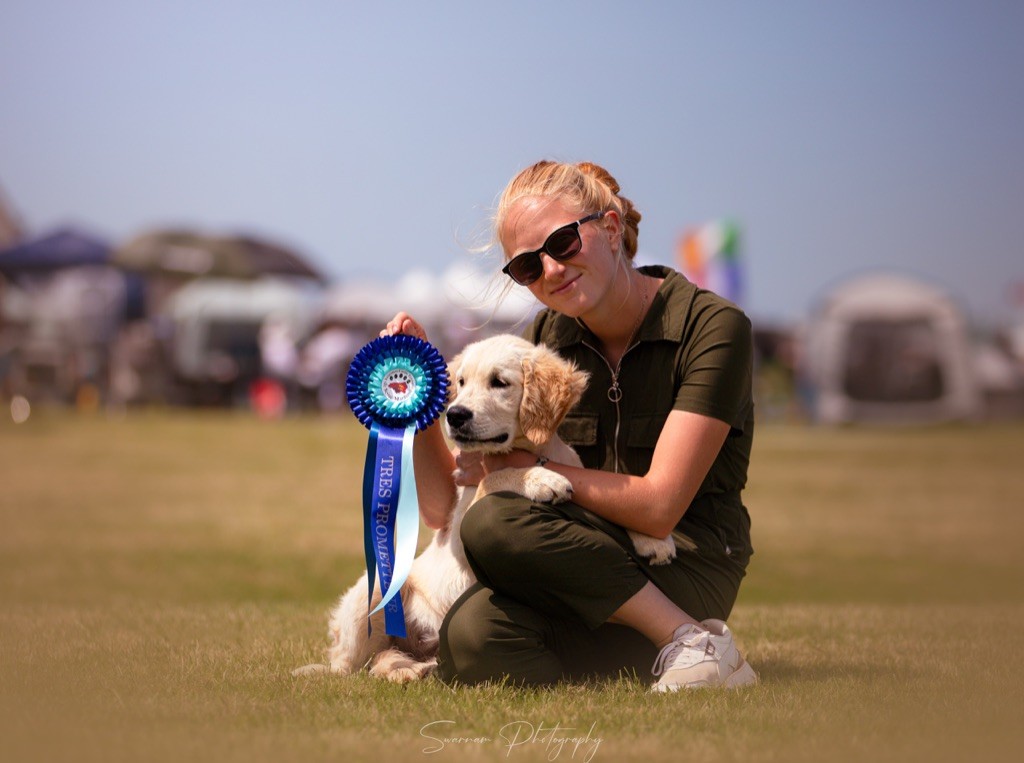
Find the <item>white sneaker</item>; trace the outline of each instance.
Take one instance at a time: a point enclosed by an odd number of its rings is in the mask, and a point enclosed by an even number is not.
[[[689,688],[714,687],[735,688],[756,683],[758,677],[736,648],[732,635],[725,623],[719,620],[710,619],[703,622],[704,629],[694,625],[682,625],[673,635],[673,640],[662,649],[652,669],[653,676],[661,676],[651,689],[657,692],[671,692]]]

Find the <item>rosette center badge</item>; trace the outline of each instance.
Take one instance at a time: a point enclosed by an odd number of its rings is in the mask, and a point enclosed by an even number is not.
[[[399,405],[406,403],[414,397],[416,386],[415,377],[409,372],[403,369],[398,369],[388,373],[383,380],[382,392],[390,402]]]

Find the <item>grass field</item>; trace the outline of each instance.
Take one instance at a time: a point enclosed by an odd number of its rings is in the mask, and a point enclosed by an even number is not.
[[[758,431],[747,499],[753,519],[755,556],[730,623],[762,682],[741,692],[653,696],[630,680],[537,691],[497,686],[452,690],[435,680],[403,688],[358,677],[291,678],[289,670],[322,657],[328,607],[362,569],[359,488],[365,432],[348,419],[298,419],[273,424],[227,414],[139,413],[117,420],[43,412],[21,426],[0,422],[0,760],[446,761],[485,760],[1018,760],[1024,736],[1024,425],[829,430],[764,426]]]

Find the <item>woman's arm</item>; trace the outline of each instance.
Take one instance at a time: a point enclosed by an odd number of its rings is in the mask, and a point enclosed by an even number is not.
[[[439,529],[445,525],[455,504],[457,494],[454,478],[455,460],[442,434],[441,423],[437,421],[415,437],[413,447],[414,472],[421,516],[425,524],[432,529]],[[380,335],[407,334],[427,341],[425,329],[406,313],[401,311],[387,325]]]
[[[670,413],[657,442],[649,471],[644,476],[632,476],[547,462],[546,467],[567,477],[573,485],[573,502],[621,526],[656,537],[665,537],[673,530],[692,501],[726,439],[731,426],[723,421],[699,414],[675,410]],[[523,451],[501,456],[487,456],[484,460],[487,472],[511,466],[525,467],[535,463],[536,457]]]
[[[446,524],[456,501],[456,487],[453,475],[455,461],[442,435],[440,422],[436,422],[427,429],[419,433],[414,439],[413,452],[414,469],[420,512],[424,523],[432,529],[439,529]]]

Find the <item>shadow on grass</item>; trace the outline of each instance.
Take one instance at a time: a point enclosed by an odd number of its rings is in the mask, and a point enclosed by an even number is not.
[[[836,660],[816,661],[812,664],[783,658],[772,658],[765,660],[750,661],[758,675],[760,682],[781,685],[790,685],[814,683],[821,684],[838,681],[871,683],[883,676],[888,680],[900,678],[910,681],[920,677],[922,671],[916,671],[906,668],[895,670],[889,665],[884,666],[867,664],[854,665]]]

